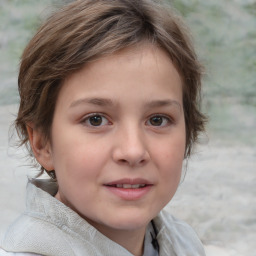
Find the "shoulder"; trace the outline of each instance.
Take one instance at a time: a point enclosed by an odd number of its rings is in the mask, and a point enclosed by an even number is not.
[[[154,220],[157,226],[159,232],[158,234],[160,242],[164,248],[171,244],[173,251],[178,255],[191,256],[189,255],[205,256],[204,248],[198,236],[191,226],[185,222],[177,219],[167,212],[163,210]]]
[[[1,244],[2,248],[7,251],[26,252],[31,252],[29,253],[25,253],[3,254],[0,250],[0,256],[6,255],[17,256],[27,256],[46,255],[50,251],[55,253],[50,255],[74,255],[69,240],[70,236],[57,225],[46,220],[43,220],[38,217],[30,216],[26,214],[22,214],[7,230],[4,235]],[[37,251],[37,254],[32,253]],[[63,252],[63,248],[66,250]]]
[[[25,253],[15,252],[10,252],[4,251],[4,250],[0,248],[0,256],[41,256],[38,254]]]

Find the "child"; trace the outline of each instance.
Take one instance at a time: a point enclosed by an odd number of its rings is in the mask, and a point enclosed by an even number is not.
[[[22,56],[19,77],[20,106],[16,123],[16,127],[22,143],[27,146],[31,155],[40,164],[42,172],[46,171],[51,176],[51,180],[36,179],[29,181],[27,188],[27,210],[8,230],[4,237],[0,255],[4,255],[101,256],[157,255],[162,256],[178,255],[187,256],[205,255],[202,244],[189,226],[161,210],[171,199],[175,193],[180,181],[183,159],[190,155],[192,146],[197,140],[198,133],[204,130],[204,116],[198,109],[201,81],[200,67],[185,30],[178,18],[167,8],[156,1],[150,0],[84,0],[71,3],[50,17],[29,43]]]

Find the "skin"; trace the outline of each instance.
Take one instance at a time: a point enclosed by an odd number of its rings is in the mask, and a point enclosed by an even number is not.
[[[65,80],[58,96],[51,131],[51,141],[44,143],[40,132],[32,129],[29,130],[31,145],[38,162],[48,170],[55,170],[57,177],[59,188],[56,198],[71,208],[102,233],[128,250],[135,255],[142,255],[145,231],[148,224],[172,198],[179,184],[185,150],[185,124],[182,103],[182,79],[170,59],[164,51],[147,43],[139,46],[130,48],[87,64],[84,68],[73,74]],[[137,178],[147,180],[149,189],[142,196],[127,198],[123,198],[112,192],[106,184],[125,178],[131,181]]]

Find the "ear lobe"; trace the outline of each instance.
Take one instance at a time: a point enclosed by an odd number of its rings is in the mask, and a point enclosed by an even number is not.
[[[34,155],[39,164],[45,168],[47,170],[54,170],[51,147],[49,141],[45,141],[45,139],[41,132],[37,129],[33,129],[33,124],[30,124],[26,126],[29,138],[30,145]]]

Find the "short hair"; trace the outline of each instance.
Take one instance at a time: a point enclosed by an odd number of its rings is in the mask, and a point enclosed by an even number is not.
[[[31,156],[33,156],[26,126],[33,123],[35,129],[39,129],[46,140],[51,139],[51,127],[58,94],[66,77],[83,67],[86,63],[143,42],[148,42],[164,50],[169,56],[181,76],[183,83],[183,102],[186,131],[186,145],[185,158],[190,156],[193,144],[198,140],[199,132],[204,131],[205,117],[200,111],[200,98],[202,69],[194,50],[187,30],[180,18],[173,11],[170,7],[156,0],[83,0],[73,2],[63,7],[49,17],[28,44],[22,55],[18,80],[18,86],[20,98],[20,104],[15,126],[20,139],[20,145],[25,144]]]

